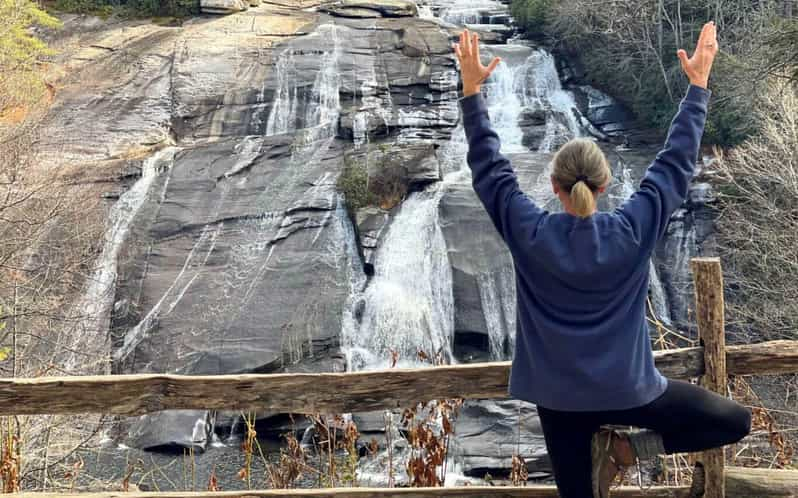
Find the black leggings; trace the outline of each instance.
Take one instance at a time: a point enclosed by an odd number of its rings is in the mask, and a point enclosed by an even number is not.
[[[669,379],[665,393],[647,405],[626,410],[581,412],[557,411],[538,406],[538,411],[560,498],[591,498],[591,437],[603,425],[633,426],[652,430],[662,435],[666,453],[696,452],[737,442],[750,432],[751,414],[749,409],[729,399],[687,382]]]

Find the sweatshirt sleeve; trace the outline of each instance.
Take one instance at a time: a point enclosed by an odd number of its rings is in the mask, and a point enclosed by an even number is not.
[[[484,97],[480,93],[459,99],[468,146],[467,161],[472,173],[472,182],[474,190],[485,208],[494,225],[511,250],[522,248],[534,238],[538,224],[545,214],[531,199],[520,190],[516,175],[508,159],[500,153],[500,141],[496,132],[492,129]]]
[[[705,123],[707,112],[707,106],[711,91],[691,84],[672,121],[665,145],[648,169],[637,191],[617,209],[617,214],[630,225],[633,235],[641,247],[651,250],[663,235],[673,212],[680,207],[686,198],[690,181],[693,176]]]

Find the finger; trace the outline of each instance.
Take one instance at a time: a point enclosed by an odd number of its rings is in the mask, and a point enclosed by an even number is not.
[[[461,53],[460,46],[458,43],[454,43],[453,46],[453,48],[458,59],[461,60],[462,60],[462,55]]]
[[[710,39],[716,46],[717,44],[717,26],[716,26],[713,21],[710,31]]]
[[[714,53],[717,49],[717,29],[713,21],[706,24],[702,31],[702,35],[698,43],[698,49],[702,50],[702,54],[707,52]]]
[[[698,45],[702,45],[710,41],[711,41],[711,32],[714,28],[714,22],[710,21],[703,26],[698,40]]]
[[[495,57],[490,63],[488,67],[487,68],[487,73],[486,77],[488,77],[498,65],[501,61],[500,57]]]
[[[472,38],[472,48],[473,56],[476,62],[479,63],[480,61],[479,42],[479,38],[478,33],[473,33]]]
[[[683,68],[687,68],[686,67],[688,63],[688,58],[687,53],[684,49],[679,49],[677,52],[677,56],[679,59]]]
[[[464,29],[463,34],[463,41],[462,48],[464,56],[469,57],[471,54],[471,47],[470,34],[468,29]]]

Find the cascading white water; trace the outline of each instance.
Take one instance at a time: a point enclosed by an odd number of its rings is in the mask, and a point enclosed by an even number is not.
[[[419,18],[426,19],[433,19],[435,18],[434,14],[431,9],[430,6],[426,5],[420,5],[418,6]]]
[[[311,94],[311,103],[307,108],[305,119],[305,128],[319,126],[328,129],[336,126],[340,110],[340,98],[339,94],[340,78],[338,63],[342,50],[341,41],[339,35],[339,27],[334,24],[324,24],[317,29],[316,33],[323,42],[322,46],[333,45],[321,57],[323,64],[315,79]]]
[[[274,67],[277,81],[276,91],[267,122],[266,131],[267,136],[285,133],[292,130],[296,121],[298,100],[297,95],[298,89],[293,83],[296,79],[296,72],[294,56],[292,49],[286,49],[279,57]]]
[[[348,351],[350,370],[363,370],[388,367],[391,363],[391,351],[396,352],[401,365],[418,365],[417,355],[420,350],[431,357],[440,352],[444,361],[452,361],[451,344],[453,332],[453,305],[451,272],[444,238],[438,223],[438,205],[442,192],[438,184],[425,191],[411,194],[401,207],[375,256],[376,273],[362,296],[363,306],[361,322],[357,331],[349,337]]]
[[[512,266],[508,265],[493,272],[480,274],[477,278],[480,292],[480,300],[488,330],[490,351],[492,360],[505,360],[513,350],[515,341],[515,289],[514,274]]]
[[[80,330],[73,331],[70,335],[73,343],[67,350],[80,351],[88,353],[87,349],[99,352],[107,348],[107,336],[115,295],[115,290],[118,268],[118,256],[130,232],[131,223],[150,193],[151,187],[162,170],[170,166],[178,150],[174,147],[165,147],[143,162],[141,178],[119,198],[110,210],[102,253],[97,261],[97,266],[76,309],[82,319],[79,324]],[[72,353],[65,363],[65,370],[69,371],[77,366],[79,358]],[[106,370],[108,366],[105,362],[101,370]],[[107,356],[106,350],[102,356]]]
[[[485,85],[485,90],[489,113],[493,127],[501,139],[502,152],[524,152],[528,150],[522,143],[523,139],[523,132],[519,126],[519,117],[523,109],[523,93],[518,90],[523,90],[525,81],[518,78],[524,74],[525,65],[511,66],[505,63],[500,63],[494,71],[490,83]]]
[[[465,181],[471,173],[465,162],[467,146],[461,123],[452,132],[451,139],[437,150],[444,180],[422,192],[413,193],[404,202],[383,236],[374,258],[375,275],[367,281],[361,274],[352,280],[352,297],[344,313],[343,348],[350,371],[390,367],[392,350],[399,354],[399,366],[415,366],[418,349],[430,354],[442,348],[446,361],[454,361],[451,351],[454,325],[451,267],[447,255],[446,243],[438,223],[439,200],[450,182]],[[544,110],[546,118],[546,131],[540,151],[549,152],[568,139],[584,134],[573,95],[562,88],[552,54],[513,42],[508,45],[487,45],[484,50],[505,60],[484,87],[490,116],[505,153],[534,153],[524,146],[524,130],[518,125],[524,111]],[[509,264],[476,276],[481,304],[487,325],[491,358],[504,361],[514,349],[515,329],[515,287],[513,267]],[[458,24],[485,23],[506,15],[506,5],[488,0],[445,0],[423,9],[425,17],[439,11],[440,20]],[[414,129],[448,125],[440,116],[424,108],[412,109],[404,108],[398,110],[399,144],[403,140],[412,141],[423,135]],[[355,147],[368,146],[369,119],[374,119],[374,106],[392,107],[392,103],[368,101],[373,95],[370,88],[363,87],[362,107],[352,116]],[[550,169],[545,169],[529,194],[542,204],[551,198]],[[455,72],[433,75],[447,89],[458,76]],[[376,476],[384,467],[367,470]],[[455,113],[457,98],[450,98]],[[374,68],[358,68],[365,74]],[[450,465],[456,466],[450,454]]]
[[[266,132],[267,136],[295,131],[297,127],[315,130],[304,140],[307,142],[328,137],[334,134],[340,109],[340,99],[339,95],[340,79],[338,62],[342,49],[339,30],[343,29],[331,23],[320,26],[309,36],[319,38],[318,45],[327,49],[319,57],[321,65],[309,94],[309,100],[305,105],[304,121],[297,126],[297,119],[300,108],[299,96],[300,90],[296,85],[298,78],[295,65],[293,49],[289,47],[279,57],[275,67],[277,82],[275,96],[267,123]]]
[[[507,11],[507,7],[500,2],[492,0],[457,0],[443,8],[439,15],[442,20],[449,23],[461,25],[474,24],[489,24],[493,13],[506,15]]]
[[[672,324],[669,301],[655,265],[652,259],[650,263],[649,280],[649,285],[651,302],[654,317],[667,326],[671,326]]]
[[[526,85],[525,100],[525,105],[531,108],[543,108],[562,118],[562,122],[550,115],[546,121],[546,133],[539,150],[545,152],[550,152],[566,139],[581,136],[582,130],[577,114],[577,107],[572,94],[562,88],[553,56],[549,52],[539,48],[532,54],[527,62],[529,68],[528,77],[534,83]]]
[[[654,316],[667,326],[671,326],[671,319],[670,308],[667,295],[664,288],[653,260],[650,262],[649,279],[649,285],[651,304]],[[620,205],[632,196],[636,190],[632,176],[632,171],[629,165],[624,162],[621,165],[620,183],[617,194],[609,194],[610,206],[614,208]]]

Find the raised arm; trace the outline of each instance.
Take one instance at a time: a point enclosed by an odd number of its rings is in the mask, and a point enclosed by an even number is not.
[[[492,129],[485,101],[480,92],[480,87],[501,60],[497,57],[486,67],[482,65],[479,56],[478,35],[464,30],[460,37],[460,43],[453,45],[460,63],[464,97],[460,101],[464,126],[469,146],[467,161],[472,172],[472,181],[474,189],[498,231],[512,252],[523,249],[524,243],[532,238],[543,211],[539,208],[520,190],[516,176],[508,159],[500,153],[500,141],[496,132]]]
[[[672,122],[664,148],[649,167],[641,183],[639,190],[617,210],[618,214],[627,220],[641,247],[651,250],[665,232],[671,215],[684,201],[688,192],[689,183],[693,176],[705,123],[710,93],[707,86],[712,64],[718,49],[715,24],[710,22],[703,27],[694,56],[688,59],[685,50],[679,50],[677,54],[691,84]]]

